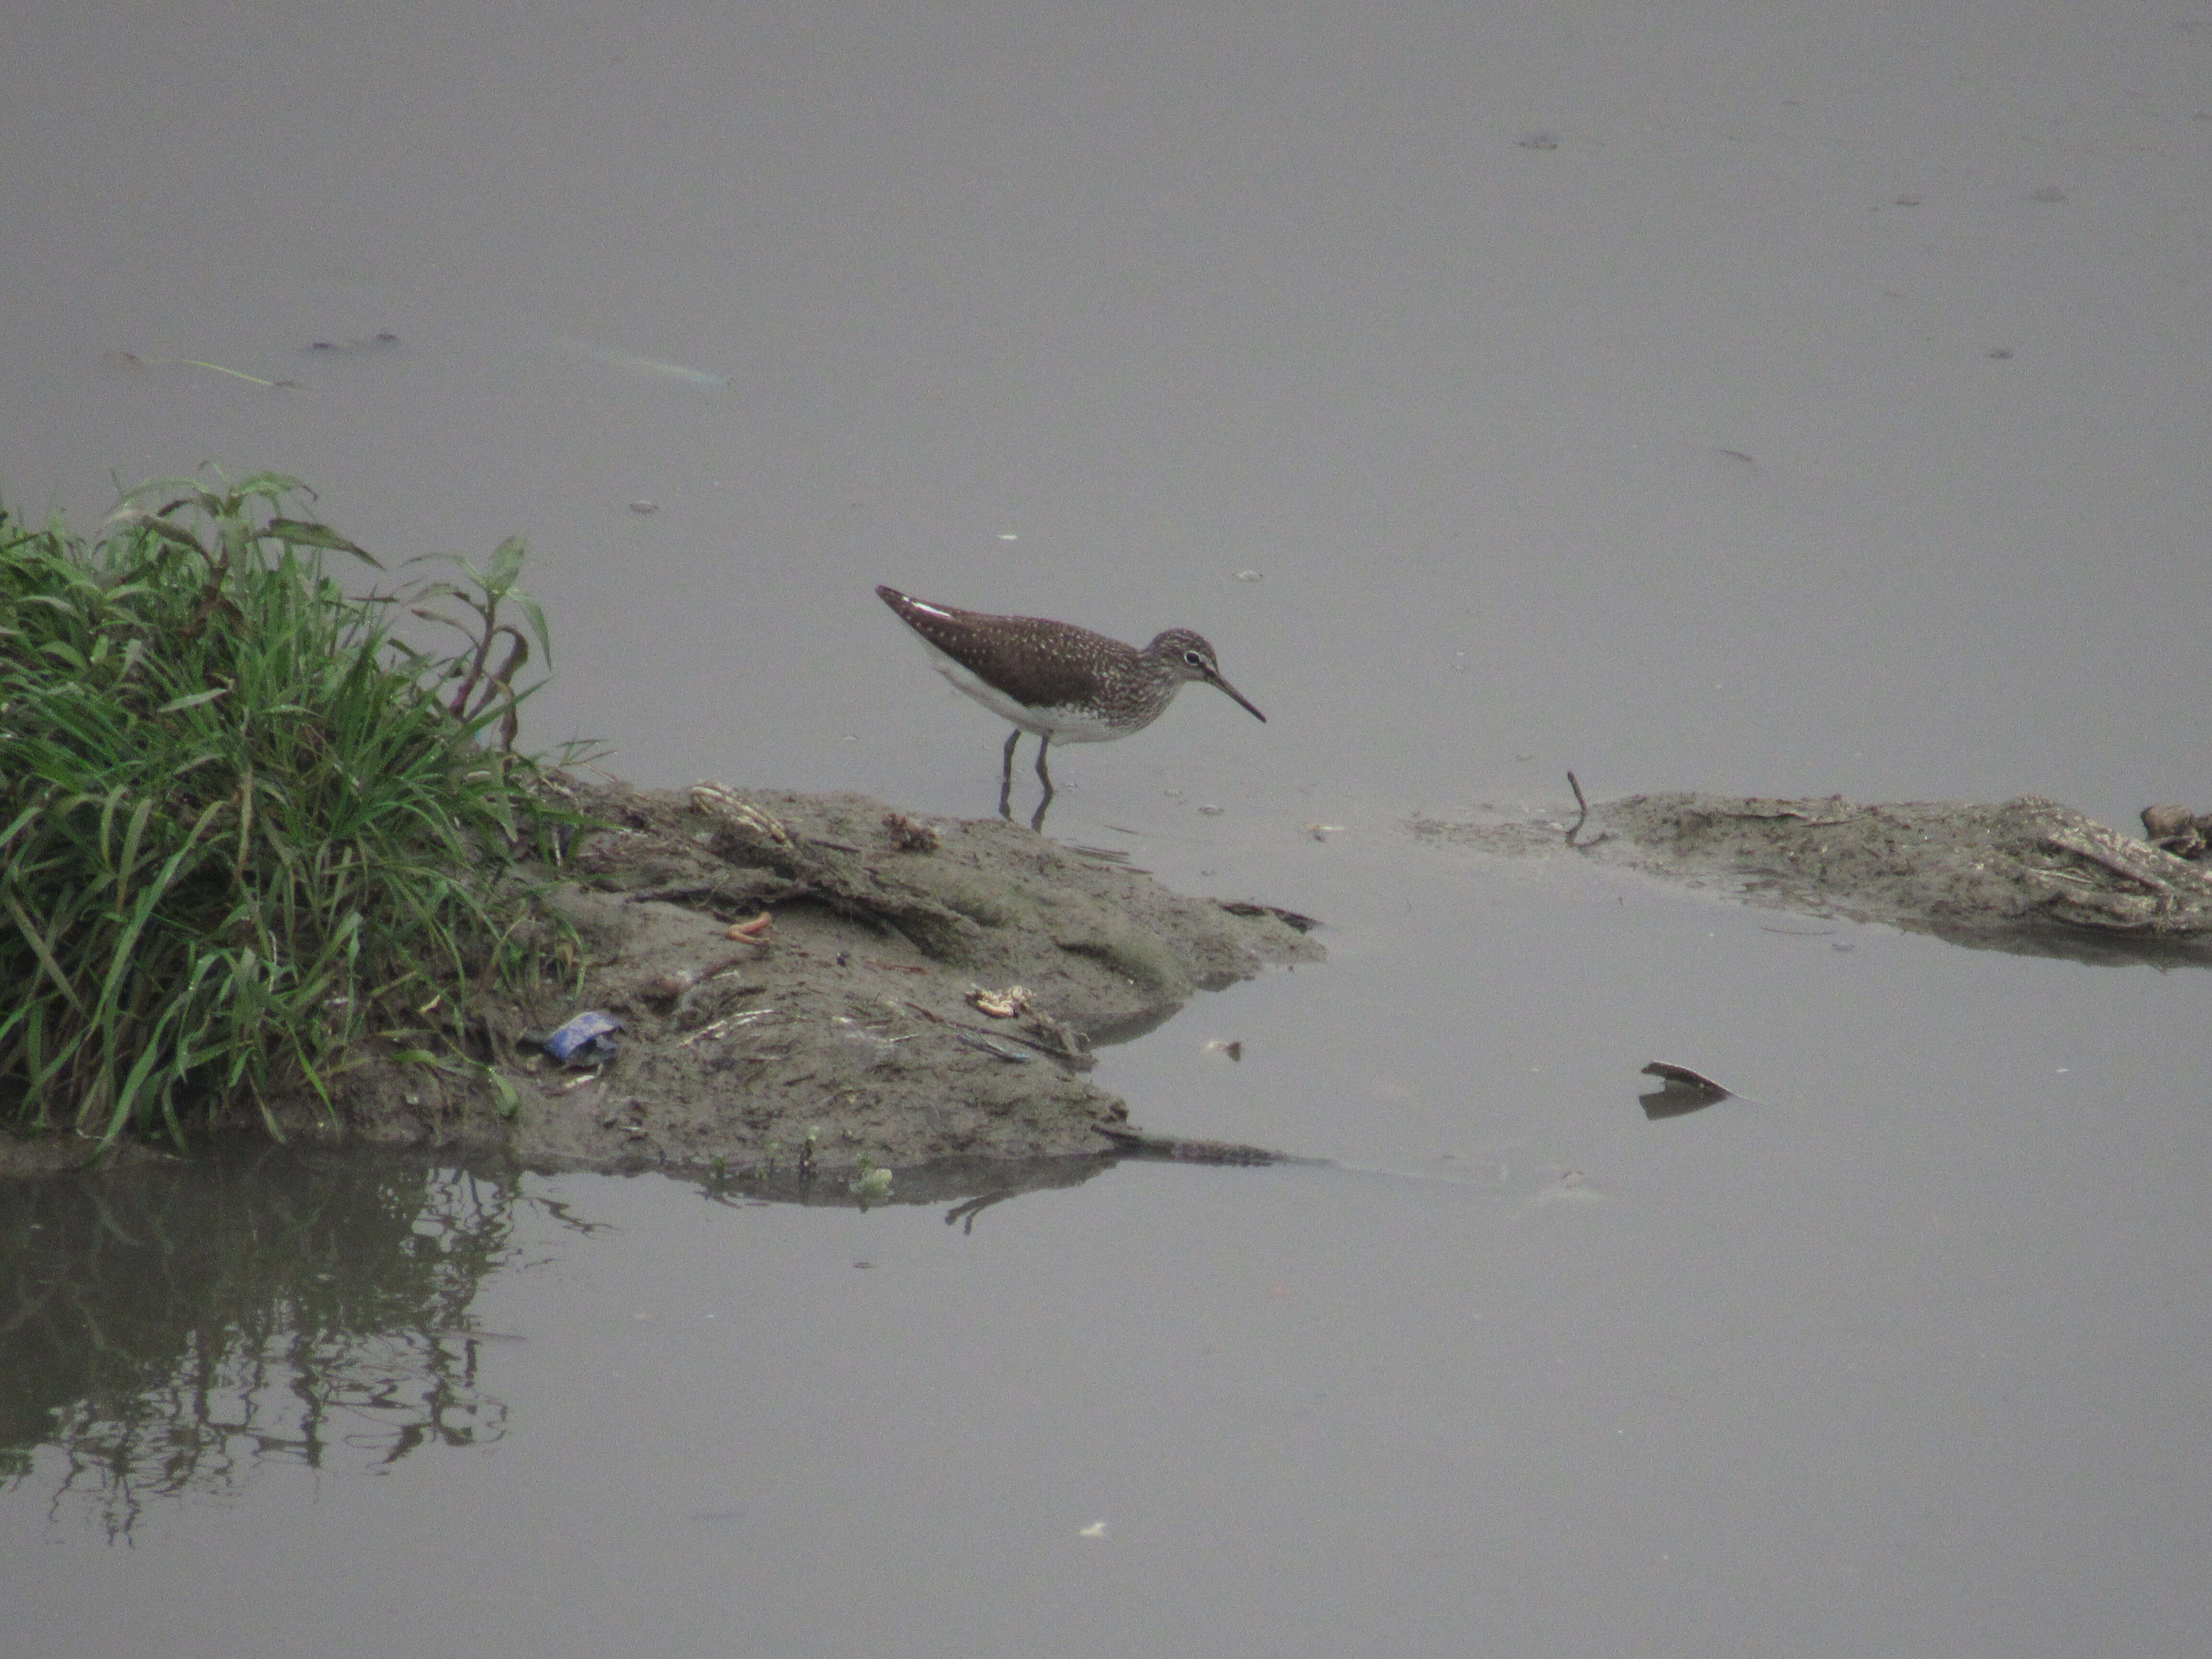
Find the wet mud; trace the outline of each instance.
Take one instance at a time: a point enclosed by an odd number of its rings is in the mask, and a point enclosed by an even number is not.
[[[686,1170],[732,1193],[811,1202],[868,1202],[870,1170],[899,1170],[896,1202],[967,1194],[977,1202],[1081,1180],[1129,1156],[1212,1163],[1279,1162],[1283,1153],[1148,1135],[1120,1099],[1088,1080],[1094,1046],[1141,1035],[1195,996],[1266,969],[1322,961],[1310,920],[1263,904],[1178,896],[1111,851],[1066,845],[1002,820],[921,822],[863,797],[700,787],[678,794],[611,784],[575,787],[576,807],[604,825],[577,837],[552,896],[583,947],[581,991],[492,1004],[470,1034],[479,1067],[434,1070],[391,1054],[363,1054],[337,1082],[335,1119],[303,1097],[279,1112],[287,1137],[501,1155],[538,1166]],[[2212,867],[2052,802],[1852,804],[1837,797],[1787,799],[1673,793],[1615,799],[1575,816],[1413,820],[1416,838],[1515,859],[1571,857],[1735,902],[1923,932],[1965,945],[2100,963],[2212,963]],[[612,1017],[611,1047],[584,1065],[553,1059],[545,1037],[586,1010]],[[0,1172],[33,1173],[82,1164],[86,1142],[0,1142]]]
[[[1089,1080],[1093,1046],[1137,1036],[1173,1016],[1192,996],[1279,966],[1321,961],[1309,920],[1261,905],[1174,894],[1114,852],[1071,847],[1002,820],[918,822],[865,797],[699,787],[683,794],[612,785],[577,790],[576,806],[608,826],[578,836],[552,900],[573,923],[585,954],[581,994],[497,1006],[472,1038],[502,1085],[370,1055],[339,1082],[337,1125],[301,1103],[287,1128],[303,1138],[496,1151],[541,1166],[692,1169],[763,1188],[799,1188],[855,1170],[1109,1156],[1126,1147],[1099,1131],[1127,1129],[1127,1104]],[[556,1062],[541,1040],[582,1010],[613,1016],[612,1055],[584,1066]]]
[[[1509,856],[1572,856],[1747,904],[1924,932],[1964,945],[2095,962],[2212,962],[2212,870],[2145,839],[2116,830],[2053,801],[2030,796],[1996,804],[1922,802],[1856,805],[1838,797],[1788,799],[1674,793],[1633,796],[1594,806],[1579,826],[1568,818],[1413,821],[1416,837]]]

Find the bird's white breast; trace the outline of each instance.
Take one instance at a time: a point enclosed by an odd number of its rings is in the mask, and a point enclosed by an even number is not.
[[[1063,744],[1108,741],[1127,734],[1126,729],[1118,728],[1082,708],[1033,707],[1020,702],[978,678],[973,672],[926,641],[922,641],[938,671],[957,689],[1020,729]]]

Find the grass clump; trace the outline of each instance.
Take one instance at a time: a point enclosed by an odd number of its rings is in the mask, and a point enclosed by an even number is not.
[[[392,593],[349,597],[324,567],[327,557],[377,562],[327,526],[287,510],[311,495],[294,479],[267,474],[216,487],[172,480],[133,492],[94,542],[0,519],[0,1121],[27,1133],[65,1129],[100,1140],[213,1123],[255,1109],[273,1132],[272,1097],[302,1083],[328,1104],[333,1069],[366,1033],[400,1033],[420,1051],[426,1019],[452,1036],[474,989],[536,972],[544,948],[515,859],[550,851],[551,833],[568,818],[535,793],[540,763],[512,750],[528,638],[499,613],[512,600],[544,650],[543,616],[517,587],[523,544],[510,539],[482,572],[455,559],[460,580],[421,580]],[[423,653],[393,636],[403,613],[459,628],[464,647],[447,657]]]

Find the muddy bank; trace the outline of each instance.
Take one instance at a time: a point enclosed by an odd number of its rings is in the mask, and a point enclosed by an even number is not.
[[[364,1063],[340,1082],[341,1133],[369,1142],[501,1150],[535,1164],[718,1169],[749,1182],[961,1160],[1020,1160],[1097,1154],[1115,1145],[1096,1131],[1126,1124],[1125,1103],[1086,1079],[1092,1045],[1133,1036],[1168,1018],[1191,997],[1277,965],[1320,961],[1305,921],[1262,906],[1182,896],[1105,850],[1087,853],[1000,820],[918,823],[866,798],[702,788],[682,793],[616,786],[576,789],[576,805],[610,827],[578,836],[554,901],[574,922],[585,952],[582,994],[496,1008],[477,1034],[481,1052],[512,1092],[388,1060]],[[583,1009],[619,1019],[611,1060],[584,1066],[556,1065],[533,1041]],[[289,1126],[311,1139],[326,1133],[301,1109]]]
[[[1512,856],[1575,856],[1754,905],[1926,932],[1962,945],[2100,962],[2212,960],[2212,875],[2201,865],[2042,798],[2025,797],[1998,804],[1927,802],[1856,805],[1835,797],[1790,800],[1676,793],[1636,796],[1595,805],[1570,846],[1565,834],[1574,817],[1455,821],[1421,818],[1410,824],[1417,837]]]

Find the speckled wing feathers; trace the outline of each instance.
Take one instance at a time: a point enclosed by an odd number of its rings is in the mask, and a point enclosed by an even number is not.
[[[986,615],[917,601],[893,589],[878,586],[878,596],[929,645],[1020,703],[1039,709],[1081,708],[1097,699],[1102,676],[1128,666],[1139,654],[1133,647],[1091,631],[1045,619]]]

